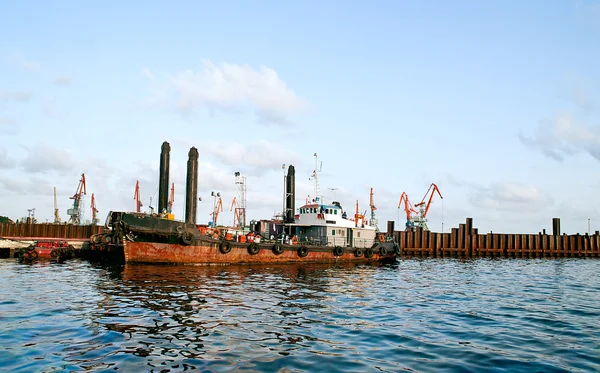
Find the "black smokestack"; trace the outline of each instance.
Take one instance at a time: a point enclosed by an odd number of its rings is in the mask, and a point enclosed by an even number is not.
[[[171,150],[169,143],[165,141],[162,145],[161,150],[160,163],[159,170],[160,174],[159,179],[158,211],[158,213],[162,213],[168,208],[169,178],[170,150]]]
[[[293,165],[289,165],[286,182],[286,210],[285,223],[294,223],[295,219],[294,220],[295,210],[295,170]]]
[[[197,202],[197,189],[198,167],[198,152],[196,148],[192,147],[189,152],[188,156],[187,169],[186,192],[186,202],[185,219],[186,223],[196,224]]]

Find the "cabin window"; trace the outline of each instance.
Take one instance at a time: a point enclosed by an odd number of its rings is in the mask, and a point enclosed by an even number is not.
[[[357,232],[357,237],[360,237],[360,232]]]
[[[335,229],[332,230],[332,235],[335,235]]]
[[[329,214],[330,212],[330,210],[328,209],[326,209],[326,214]]]
[[[337,215],[337,209],[335,209],[333,210],[335,215]]]

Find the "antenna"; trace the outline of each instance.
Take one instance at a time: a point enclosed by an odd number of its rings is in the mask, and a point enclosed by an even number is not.
[[[320,193],[319,187],[318,174],[322,169],[322,161],[319,169],[318,167],[319,163],[318,162],[318,157],[317,153],[314,153],[315,161],[315,167],[311,176],[309,179],[314,181],[314,198],[317,203],[320,199],[319,193]]]

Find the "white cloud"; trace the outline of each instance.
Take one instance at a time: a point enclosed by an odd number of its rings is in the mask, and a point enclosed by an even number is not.
[[[8,153],[5,148],[0,148],[0,169],[4,169],[13,168],[16,164],[14,160],[8,154]]]
[[[281,145],[263,140],[260,140],[246,145],[234,142],[208,142],[202,145],[198,148],[201,150],[200,157],[207,153],[216,160],[225,165],[239,167],[247,172],[260,173],[265,170],[277,170],[281,169],[282,164],[294,164],[297,160],[297,156],[285,147]]]
[[[39,62],[31,60],[26,59],[22,54],[18,53],[7,57],[7,61],[17,67],[22,68],[29,71],[36,72],[40,71],[41,67]]]
[[[494,183],[489,186],[474,191],[469,194],[469,199],[472,204],[483,209],[506,210],[510,210],[521,213],[537,212],[550,206],[553,202],[550,196],[548,195],[538,187],[519,183],[501,182],[503,183]]]
[[[72,77],[65,75],[60,75],[56,77],[53,83],[55,85],[61,86],[65,86],[71,84],[72,82]]]
[[[30,101],[32,96],[31,92],[21,91],[0,91],[0,101],[5,101],[26,102]]]
[[[20,129],[19,123],[16,121],[8,118],[4,118],[0,117],[0,134],[9,135],[13,135],[18,133]]]
[[[519,138],[522,143],[532,148],[540,151],[546,156],[561,162],[565,157],[574,155],[581,151],[585,151],[595,158],[600,160],[600,126],[594,127],[578,123],[569,115],[556,115],[551,121],[543,123],[537,128],[534,134],[530,136],[520,133]]]
[[[60,114],[56,106],[56,100],[54,99],[49,99],[44,101],[42,109],[44,115],[49,118],[59,118]]]
[[[41,143],[27,149],[28,153],[20,164],[24,171],[32,173],[44,173],[50,171],[66,172],[72,169],[76,165],[71,155],[68,151],[45,144],[41,144]]]
[[[263,122],[284,125],[290,124],[288,115],[302,112],[306,107],[305,101],[296,95],[278,75],[276,71],[266,66],[255,69],[250,66],[227,63],[216,64],[204,59],[200,72],[189,69],[176,73],[165,82],[161,84],[155,75],[147,68],[143,68],[141,73],[151,81],[151,97],[145,99],[146,103],[162,104],[167,98],[167,91],[172,90],[175,97],[175,106],[181,113],[188,114],[200,107],[207,107],[211,113],[216,111],[237,112],[251,109]]]

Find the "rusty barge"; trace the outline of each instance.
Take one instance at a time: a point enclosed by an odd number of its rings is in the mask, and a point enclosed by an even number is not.
[[[204,227],[196,224],[198,158],[198,150],[192,146],[188,155],[185,210],[185,221],[176,221],[168,210],[169,144],[164,142],[161,149],[158,206],[158,213],[110,212],[103,233],[93,235],[90,240],[93,249],[101,252],[122,253],[125,262],[183,264],[223,264],[305,262],[320,263],[393,261],[401,251],[392,234],[379,233],[357,210],[355,216],[349,218],[339,202],[325,204],[315,188],[315,196],[295,213],[295,168],[290,164],[285,185],[285,213],[283,219],[283,233],[280,238],[266,239],[238,240],[226,229],[220,230],[216,227]],[[315,169],[315,185],[318,185]]]

